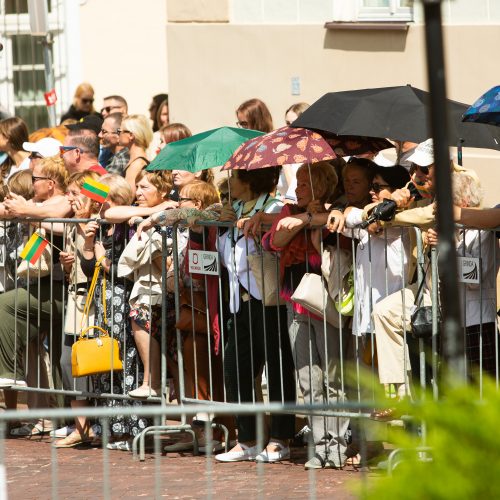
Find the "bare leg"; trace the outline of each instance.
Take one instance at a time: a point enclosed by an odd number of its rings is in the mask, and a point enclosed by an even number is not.
[[[160,349],[157,340],[151,337],[149,333],[143,330],[133,319],[131,322],[135,342],[144,367],[144,376],[142,388],[147,388],[150,386],[154,389],[160,389]]]

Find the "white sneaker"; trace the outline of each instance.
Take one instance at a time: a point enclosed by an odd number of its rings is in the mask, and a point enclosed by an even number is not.
[[[28,386],[26,382],[20,379],[14,380],[15,379],[5,378],[0,378],[0,388],[7,388],[15,386],[24,387]]]
[[[273,451],[271,452],[265,449],[255,457],[256,462],[267,463],[277,462],[286,459],[290,459],[290,448],[278,442],[272,442],[271,444],[277,445],[278,449],[277,451]]]
[[[242,450],[236,451],[230,451],[226,453],[222,453],[215,456],[215,459],[222,462],[229,462],[250,461],[254,460],[258,454],[259,450],[256,446],[249,447],[241,443],[240,444]]]
[[[63,427],[56,430],[51,431],[49,435],[52,437],[60,438],[64,438],[70,435],[76,428],[77,427],[73,424],[74,425],[67,425]]]

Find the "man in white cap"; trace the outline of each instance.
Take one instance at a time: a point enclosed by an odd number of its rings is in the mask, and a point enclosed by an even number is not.
[[[30,167],[32,171],[38,163],[40,159],[53,156],[58,156],[60,153],[61,142],[53,138],[44,138],[34,143],[30,142],[23,142],[23,149],[31,153],[29,157],[30,159]]]

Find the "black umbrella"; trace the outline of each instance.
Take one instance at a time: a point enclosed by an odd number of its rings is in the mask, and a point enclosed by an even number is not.
[[[354,135],[389,138],[395,140],[421,143],[432,136],[429,125],[430,107],[430,96],[427,92],[406,84],[406,86],[388,87],[328,93],[312,104],[291,126],[307,128],[343,135]],[[462,116],[470,106],[456,101],[447,100],[449,116],[449,145],[500,150],[500,131],[497,127],[461,122]]]

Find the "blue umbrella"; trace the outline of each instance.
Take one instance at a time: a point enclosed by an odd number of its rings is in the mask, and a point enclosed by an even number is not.
[[[500,126],[500,86],[495,86],[482,95],[474,104],[469,107],[463,115],[462,121],[467,122],[471,122],[482,123],[491,125]]]

